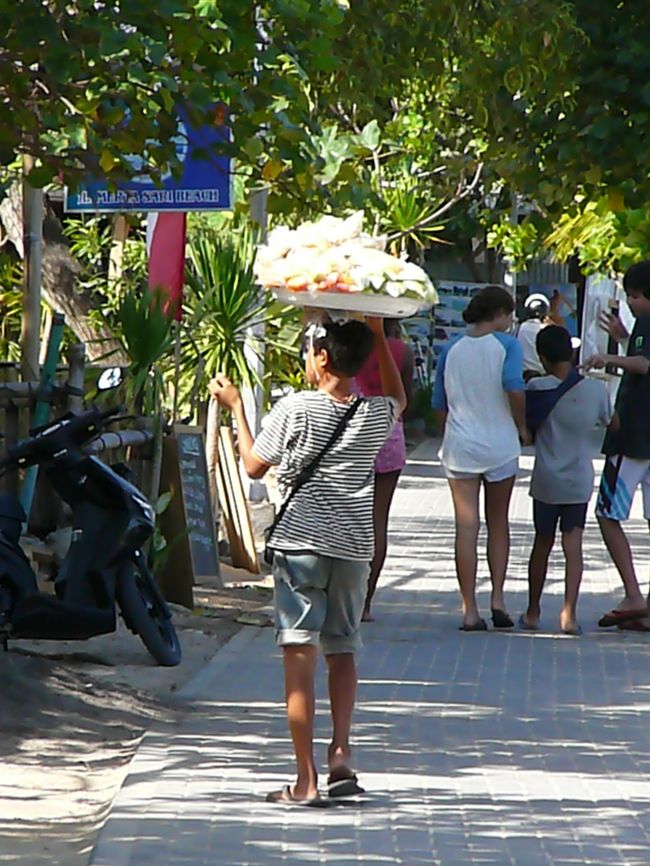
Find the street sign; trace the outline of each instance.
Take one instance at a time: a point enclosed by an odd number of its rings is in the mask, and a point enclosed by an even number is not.
[[[177,156],[182,167],[181,176],[176,180],[170,172],[163,176],[159,185],[141,171],[145,165],[144,157],[132,155],[127,158],[136,173],[130,180],[111,189],[103,179],[93,180],[81,186],[74,192],[66,190],[65,211],[79,213],[90,212],[205,211],[228,210],[232,207],[231,184],[231,159],[214,154],[214,147],[230,135],[226,125],[210,125],[194,128],[181,117],[176,138]]]

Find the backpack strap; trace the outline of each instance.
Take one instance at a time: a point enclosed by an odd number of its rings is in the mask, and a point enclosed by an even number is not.
[[[544,390],[526,390],[526,421],[531,434],[535,435],[539,429],[546,420],[557,403],[567,392],[584,378],[574,367],[564,381],[554,389]]]

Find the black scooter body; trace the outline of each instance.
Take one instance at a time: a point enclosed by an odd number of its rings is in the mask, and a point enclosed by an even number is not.
[[[116,600],[128,599],[132,609],[122,611],[129,627],[139,633],[152,654],[163,664],[177,664],[180,659],[180,650],[170,617],[170,613],[140,550],[154,530],[154,513],[143,495],[115,470],[82,450],[83,444],[101,433],[101,422],[117,412],[103,413],[92,410],[79,416],[69,416],[43,429],[11,449],[2,464],[23,466],[38,463],[46,473],[55,490],[71,506],[73,517],[71,544],[55,580],[55,596],[40,592],[30,564],[18,543],[20,527],[25,517],[19,502],[5,493],[0,495],[0,632],[4,637],[79,640],[114,631],[116,627]],[[139,592],[119,592],[123,581],[136,582]],[[140,631],[137,623],[145,623]]]

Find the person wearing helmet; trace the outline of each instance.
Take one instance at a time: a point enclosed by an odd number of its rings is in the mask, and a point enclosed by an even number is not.
[[[522,349],[524,361],[524,381],[527,382],[534,377],[545,375],[545,371],[538,354],[536,346],[537,336],[544,326],[549,323],[550,304],[547,298],[542,293],[536,293],[529,296],[524,303],[524,312],[523,319],[517,331],[517,339]]]

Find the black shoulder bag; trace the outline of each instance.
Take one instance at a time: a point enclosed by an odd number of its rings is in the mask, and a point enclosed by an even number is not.
[[[539,429],[548,417],[561,397],[584,378],[573,368],[562,383],[554,389],[542,390],[526,390],[526,420],[527,426],[534,439]]]
[[[292,488],[281,506],[271,525],[267,527],[264,533],[265,545],[263,559],[269,566],[273,561],[273,550],[270,545],[271,538],[292,499],[301,487],[311,478],[322,459],[339,437],[363,400],[358,397],[340,419],[327,443],[312,461],[311,463],[301,469]]]

